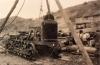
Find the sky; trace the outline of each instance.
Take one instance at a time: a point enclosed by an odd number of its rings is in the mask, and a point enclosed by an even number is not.
[[[18,16],[25,18],[30,18],[34,19],[39,17],[39,15],[41,16],[47,13],[46,3],[44,2],[47,0],[25,0],[25,3],[21,11]],[[6,16],[10,10],[15,1],[16,0],[0,0],[0,18],[2,18],[6,17]],[[92,1],[94,0],[60,0],[61,4],[63,7],[64,8],[70,7],[73,6],[84,3],[85,2]],[[50,6],[52,12],[56,12],[58,9],[57,4],[56,6],[55,0],[49,0]],[[21,7],[22,4],[24,0],[19,0],[19,2],[16,8],[12,14],[11,16],[16,16],[16,15]],[[43,12],[40,14],[42,15],[38,14],[40,13],[40,9],[41,3],[42,1],[42,4],[43,8],[42,6]]]

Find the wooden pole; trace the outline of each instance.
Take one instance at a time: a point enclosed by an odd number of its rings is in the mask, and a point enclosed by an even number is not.
[[[75,31],[73,26],[74,26],[70,20],[69,18],[70,16],[69,17],[70,14],[63,10],[63,9],[59,1],[60,0],[55,0],[56,3],[58,7],[62,14],[62,16],[64,19],[66,24],[69,28],[69,29],[71,32],[77,45],[79,48],[79,49],[82,53],[84,59],[87,65],[93,65],[93,64],[88,54],[84,48],[83,44],[77,33]]]
[[[16,0],[13,6],[7,16],[6,16],[5,20],[0,29],[0,34],[2,32],[10,16],[16,7],[19,1],[20,0]]]
[[[46,0],[47,7],[48,11],[48,14],[52,13],[50,11],[50,6],[48,0]]]

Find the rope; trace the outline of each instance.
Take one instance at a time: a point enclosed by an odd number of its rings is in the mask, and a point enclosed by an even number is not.
[[[21,11],[24,5],[26,0],[24,0],[22,5],[15,17],[12,21],[13,22],[11,22],[7,25],[4,27],[6,28],[12,24],[14,22],[16,22],[14,21],[18,18],[17,17]]]
[[[56,46],[57,48],[59,47],[61,50],[61,47],[59,43],[56,44],[58,45],[54,46],[53,46],[52,50],[49,56],[50,57],[54,54],[52,53],[56,51],[54,51]],[[50,50],[49,49],[49,51],[50,51]]]
[[[40,18],[43,12],[43,5],[41,4],[43,4],[42,0],[41,1],[39,13],[39,18]]]

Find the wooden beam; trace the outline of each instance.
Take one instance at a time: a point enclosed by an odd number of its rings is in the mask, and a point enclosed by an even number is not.
[[[2,32],[10,16],[16,7],[19,1],[20,0],[16,0],[10,11],[6,17],[0,29],[0,34]]]
[[[49,1],[47,0],[46,1],[48,12],[48,14],[52,13],[50,12],[50,8]]]
[[[56,3],[58,7],[61,12],[62,16],[64,19],[66,24],[69,28],[69,29],[71,32],[77,45],[79,48],[79,49],[82,53],[84,59],[87,65],[93,65],[93,64],[88,54],[84,48],[84,46],[81,40],[78,35],[75,31],[73,26],[74,26],[71,21],[69,17],[71,17],[68,15],[71,15],[64,10],[63,9],[59,1],[60,0],[55,0]]]
[[[77,45],[74,45],[70,46],[62,47],[62,51],[69,50],[73,51],[77,51],[79,49]],[[90,47],[84,46],[84,49],[89,53],[93,53],[93,54],[98,50],[96,48],[92,47]]]

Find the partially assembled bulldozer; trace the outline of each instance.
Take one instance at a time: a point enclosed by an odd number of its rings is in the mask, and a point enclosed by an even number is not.
[[[18,55],[25,58],[30,59],[32,59],[32,57],[37,57],[35,56],[39,54],[41,55],[45,54],[46,55],[53,56],[51,57],[57,58],[59,54],[61,49],[58,41],[58,25],[56,21],[54,21],[54,16],[52,14],[48,14],[44,17],[44,21],[42,22],[41,29],[42,30],[38,31],[35,33],[32,31],[28,32],[22,31],[24,32],[19,32],[19,34],[17,35],[10,35],[10,37],[7,41],[6,39],[5,47],[8,51],[10,53],[14,53],[12,54]]]
[[[42,20],[44,20],[41,24],[40,30],[39,31],[35,30],[34,31],[32,30],[28,32],[24,31],[19,31],[18,33],[20,34],[12,35],[8,35],[6,39],[6,40],[3,41],[5,45],[4,48],[5,46],[6,51],[12,54],[17,55],[30,60],[36,58],[34,57],[38,57],[40,55],[46,56],[50,56],[54,58],[58,58],[59,56],[59,54],[61,50],[58,40],[58,25],[54,18],[55,17],[51,14],[50,9],[49,3],[48,0],[46,0],[48,11],[47,15],[43,17],[45,18]],[[5,26],[11,14],[14,10],[19,0],[16,0],[14,5],[11,10],[8,14],[5,21],[4,22],[1,27],[0,32],[1,33]]]

